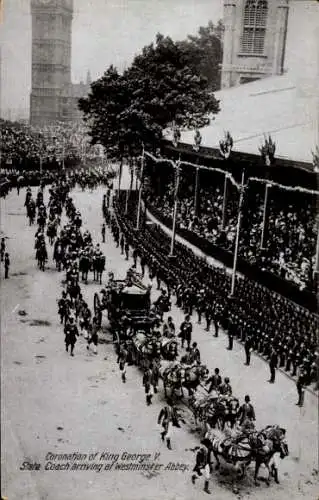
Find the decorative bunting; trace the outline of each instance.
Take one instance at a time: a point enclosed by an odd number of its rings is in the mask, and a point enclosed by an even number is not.
[[[266,179],[262,179],[254,177],[250,177],[247,182],[246,186],[248,186],[250,182],[257,182],[262,184],[266,184],[277,187],[284,190],[293,192],[301,192],[317,196],[319,195],[319,191],[315,190],[312,190],[298,186],[286,186],[276,182]],[[185,161],[180,161],[179,166],[185,165],[202,170],[206,170],[212,172],[217,172],[222,174],[226,176],[233,185],[240,191],[241,184],[237,183],[231,174],[221,169],[213,167],[208,167],[200,165]],[[160,162],[164,162],[169,163],[174,170],[176,168],[176,164],[173,160],[164,158],[157,158],[152,154],[146,151],[145,150],[145,155],[150,158],[157,163]]]

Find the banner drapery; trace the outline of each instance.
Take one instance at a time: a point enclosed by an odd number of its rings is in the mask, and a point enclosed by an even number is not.
[[[246,186],[251,182],[257,182],[263,184],[270,185],[288,191],[295,192],[299,192],[306,193],[311,195],[318,196],[319,195],[319,191],[305,188],[298,186],[286,186],[276,182],[267,179],[263,179],[255,177],[249,177]],[[241,186],[238,182],[236,182],[233,176],[228,172],[219,168],[213,167],[208,167],[181,160],[179,163],[179,170],[183,164],[184,165],[192,167],[195,169],[205,170],[213,172],[217,172],[222,174],[226,176],[231,183],[239,190]],[[143,153],[157,163],[162,162],[169,163],[174,170],[176,168],[176,164],[173,160],[166,158],[161,157],[159,158],[150,153],[146,151]]]

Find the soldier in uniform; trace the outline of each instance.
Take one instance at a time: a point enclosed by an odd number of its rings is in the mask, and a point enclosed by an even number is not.
[[[302,407],[304,403],[305,386],[306,380],[305,372],[301,371],[298,378],[296,385],[298,394],[298,401],[296,405]]]
[[[124,246],[125,256],[126,256],[125,259],[128,260],[129,260],[129,252],[130,246],[128,241],[126,238]]]
[[[7,252],[6,251],[4,260],[5,274],[5,279],[7,279],[9,278],[9,274],[10,260],[9,253]]]
[[[189,351],[190,350],[190,346],[192,333],[192,324],[190,321],[190,316],[186,314],[185,318],[180,327],[180,333],[179,335],[181,339],[181,347],[184,348],[184,344],[186,340],[187,343],[187,349],[185,350]]]
[[[1,262],[5,261],[4,260],[5,252],[6,247],[5,238],[1,238]]]
[[[275,348],[273,348],[271,353],[269,362],[270,372],[271,376],[270,377],[269,383],[273,383],[275,382],[276,370],[277,366],[278,368],[278,356],[277,352]]]
[[[146,398],[146,402],[147,406],[151,405],[152,403],[152,398],[154,394],[154,386],[156,386],[153,376],[153,366],[151,363],[150,366],[144,370],[143,378],[142,382],[145,389]]]
[[[120,242],[121,254],[124,254],[124,250],[125,240],[123,232],[120,237]]]
[[[105,239],[106,229],[105,222],[104,224],[103,222],[101,231],[102,237],[102,242],[105,243]]]
[[[201,441],[201,446],[196,455],[196,463],[193,469],[194,473],[191,478],[193,484],[195,484],[196,479],[204,474],[205,481],[204,486],[204,491],[208,494],[212,493],[209,489],[210,470],[211,468],[211,445],[209,439],[205,439]]]
[[[79,335],[77,327],[74,323],[74,318],[70,317],[69,321],[65,327],[65,341],[66,349],[67,353],[68,351],[69,346],[71,346],[70,353],[71,356],[74,356],[74,348],[77,338]]]
[[[246,363],[245,363],[248,367],[250,364],[251,355],[252,347],[252,337],[248,336],[246,339],[244,347],[245,349],[246,359]]]
[[[172,449],[171,444],[171,440],[172,436],[173,426],[180,427],[178,420],[179,417],[175,408],[168,404],[160,411],[158,418],[158,424],[162,426],[163,430],[161,433],[161,438],[163,442],[166,438],[167,447],[170,451]]]
[[[196,295],[196,309],[198,317],[198,324],[201,324],[202,312],[203,314],[205,303],[205,291],[206,290],[202,289],[198,291]]]
[[[93,317],[91,332],[91,335],[89,339],[88,338],[87,349],[88,351],[92,342],[94,346],[94,354],[97,354],[98,336],[98,332],[99,328],[96,317]]]
[[[213,320],[215,331],[214,337],[218,337],[221,315],[219,307],[217,303],[215,303],[215,305],[212,312],[213,312]]]
[[[253,405],[251,404],[249,395],[245,395],[245,402],[241,406],[238,413],[239,425],[241,425],[242,426],[245,422],[247,420],[251,421],[255,421],[256,420],[255,415],[255,413]]]
[[[219,390],[219,387],[222,383],[222,379],[219,373],[220,373],[219,367],[214,370],[214,375],[213,375],[206,380],[205,385],[211,384],[209,388],[208,393],[210,393],[214,390]]]
[[[60,320],[61,324],[66,322],[67,314],[68,316],[68,311],[70,307],[70,302],[68,298],[67,297],[67,293],[64,291],[62,291],[62,297],[59,299],[58,304],[58,312],[60,316]]]
[[[138,250],[135,248],[134,247],[132,255],[134,264],[133,265],[134,268],[138,267],[137,266]]]
[[[229,320],[228,331],[228,345],[227,349],[230,350],[234,349],[233,348],[233,338],[236,331],[236,326],[233,319],[231,319]]]
[[[213,312],[211,303],[206,303],[205,312],[206,327],[205,330],[208,331],[209,331],[211,323],[213,316]]]

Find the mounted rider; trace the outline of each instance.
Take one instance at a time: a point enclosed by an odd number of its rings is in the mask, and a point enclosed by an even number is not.
[[[146,403],[148,406],[152,404],[152,398],[154,393],[157,393],[157,385],[158,379],[153,371],[153,364],[151,363],[149,367],[144,370],[143,378],[142,382],[145,389],[146,399]]]

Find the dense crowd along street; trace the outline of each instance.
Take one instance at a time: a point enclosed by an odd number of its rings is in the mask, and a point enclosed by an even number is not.
[[[268,232],[269,244],[266,251],[260,248],[263,208],[263,198],[260,194],[252,193],[248,202],[247,212],[244,218],[244,226],[241,233],[240,255],[249,262],[258,264],[285,279],[293,281],[302,288],[309,287],[313,290],[312,279],[312,271],[315,265],[316,233],[316,226],[314,205],[316,200],[309,197],[295,195],[289,199],[278,192],[271,199],[268,218]],[[228,250],[234,249],[238,206],[238,196],[234,193],[229,198],[225,231],[221,233],[223,200],[221,188],[207,188],[203,187],[198,194],[200,202],[199,215],[195,213],[194,204],[194,196],[183,196],[178,218],[179,225],[216,244]],[[154,192],[149,193],[149,198],[164,215],[171,217],[173,213],[172,198],[173,185],[169,185],[164,197],[154,196]]]
[[[167,453],[173,453],[175,461],[188,464],[188,472],[178,480],[178,490],[183,498],[192,498],[204,488],[204,493],[217,493],[223,499],[223,478],[215,469],[220,459],[234,465],[228,467],[229,478],[225,493],[252,487],[254,474],[249,465],[261,464],[260,473],[271,480],[275,498],[281,498],[295,480],[295,468],[305,473],[313,463],[311,425],[315,429],[316,397],[304,387],[313,389],[315,380],[313,371],[314,347],[311,343],[312,315],[300,319],[299,329],[307,328],[310,336],[302,356],[293,356],[286,350],[280,351],[280,336],[284,321],[277,327],[277,338],[258,338],[252,333],[257,331],[253,303],[249,319],[240,325],[244,302],[225,311],[222,289],[229,280],[224,271],[210,268],[183,246],[176,244],[176,259],[167,259],[169,240],[158,226],[143,224],[139,232],[134,231],[136,216],[136,195],[131,193],[125,215],[125,193],[121,193],[119,199],[109,180],[109,187],[94,189],[91,177],[82,173],[58,180],[43,188],[23,188],[18,196],[12,191],[4,201],[19,205],[25,218],[30,200],[37,206],[37,216],[23,223],[19,231],[28,231],[33,272],[43,273],[36,287],[41,289],[41,281],[45,280],[47,292],[56,275],[55,293],[50,300],[50,322],[55,321],[54,337],[41,337],[46,344],[53,341],[52,364],[57,356],[65,374],[74,368],[65,364],[73,354],[80,374],[83,370],[83,357],[94,356],[93,373],[105,373],[104,392],[110,390],[112,383],[118,385],[118,395],[121,399],[121,418],[131,423],[135,433],[143,434],[128,404],[131,397],[138,398],[139,414],[148,430],[147,447],[155,445],[155,450],[162,450],[161,441],[165,441]],[[127,319],[117,317],[109,300],[109,290],[118,290],[118,279],[121,287],[135,287],[139,282],[147,295],[151,284],[148,324],[143,333],[136,331]],[[22,277],[16,276],[18,263],[18,255],[12,245],[12,237],[6,235],[5,244],[10,253],[12,277],[7,280],[9,286]],[[274,386],[267,383],[267,365],[253,353],[261,354],[276,371],[280,367],[295,377],[295,383],[278,371]],[[106,259],[100,285],[94,284],[93,263],[102,256]],[[301,351],[295,318],[291,346],[297,354]],[[194,451],[185,455],[180,445],[190,440]],[[277,309],[288,307],[284,300],[275,296]],[[173,482],[163,474],[160,479],[174,491]],[[70,396],[62,378],[59,385],[72,405]],[[270,346],[277,346],[279,354],[275,364]],[[156,446],[156,424],[158,420],[161,432]],[[308,449],[307,465],[302,466],[303,452]],[[276,319],[263,317],[263,328]],[[274,452],[286,460],[270,461]],[[252,451],[242,456],[240,451],[243,445]],[[194,434],[188,434],[194,424],[199,430]],[[240,483],[236,479],[237,474],[246,477]],[[260,292],[257,287],[255,291],[257,305]],[[278,403],[278,393],[287,395]],[[255,374],[256,383],[252,382],[250,370]],[[258,491],[258,498],[262,498],[263,485]],[[241,295],[249,283],[244,280]],[[86,395],[77,403],[83,407]],[[100,296],[100,302],[95,304],[94,295]],[[35,252],[40,265],[36,271]],[[109,318],[101,311],[102,306],[107,310]],[[66,349],[68,358],[59,357]],[[268,384],[266,400],[262,393]],[[301,441],[295,438],[297,428]],[[293,457],[299,457],[297,468]],[[51,234],[51,224],[57,229]],[[207,310],[208,303],[216,307]],[[265,461],[270,471],[264,470]],[[107,382],[111,373],[113,382]],[[28,321],[21,316],[19,321]],[[100,446],[101,436],[96,443]]]

